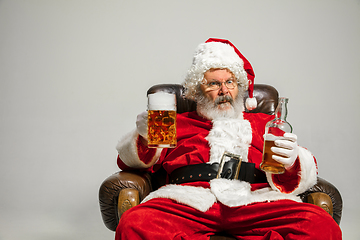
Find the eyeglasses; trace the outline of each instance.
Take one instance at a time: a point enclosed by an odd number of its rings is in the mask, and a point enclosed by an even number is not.
[[[223,84],[229,89],[234,89],[237,84],[237,82],[232,79],[230,79],[224,82],[215,81],[211,81],[207,83],[201,83],[206,86],[206,89],[210,91],[217,90],[221,87],[222,83]],[[207,81],[205,78],[204,81]]]

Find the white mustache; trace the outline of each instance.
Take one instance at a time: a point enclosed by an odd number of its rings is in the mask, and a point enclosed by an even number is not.
[[[215,99],[215,104],[216,106],[220,104],[222,102],[228,102],[232,105],[234,101],[232,97],[228,95],[223,95],[225,96],[219,96],[219,97]]]

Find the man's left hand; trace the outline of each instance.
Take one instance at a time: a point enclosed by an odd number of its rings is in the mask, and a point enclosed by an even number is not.
[[[284,133],[284,138],[276,140],[275,141],[275,147],[271,147],[271,151],[276,154],[271,157],[276,161],[281,163],[284,164],[285,168],[287,169],[291,168],[297,158],[298,154],[298,150],[297,137],[295,134],[291,133]]]

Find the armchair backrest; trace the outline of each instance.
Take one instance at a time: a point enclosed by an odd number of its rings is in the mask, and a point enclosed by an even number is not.
[[[257,99],[257,106],[258,107],[248,112],[259,113],[263,113],[271,115],[274,114],[276,108],[278,104],[278,91],[273,87],[269,85],[263,84],[255,84],[253,93],[255,98]],[[194,101],[184,98],[184,93],[183,95],[184,90],[183,86],[179,84],[158,84],[160,85],[154,85],[147,91],[147,95],[153,93],[160,91],[165,91],[171,93],[175,93],[177,102],[177,112],[180,113],[192,111],[196,111],[196,104]],[[248,97],[246,94],[244,101]]]

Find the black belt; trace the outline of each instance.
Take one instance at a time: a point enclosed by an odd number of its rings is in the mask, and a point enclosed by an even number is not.
[[[219,167],[218,163],[209,164],[201,163],[202,164],[189,165],[181,167],[173,171],[170,175],[169,180],[171,184],[179,184],[188,182],[201,181],[209,181],[217,177]],[[254,163],[242,162],[241,163],[240,171],[237,179],[243,181],[251,183],[266,183],[267,181],[265,173],[260,170],[256,168]],[[235,174],[238,163],[238,161],[231,160],[225,163],[221,174],[221,178],[230,179],[234,179]]]

